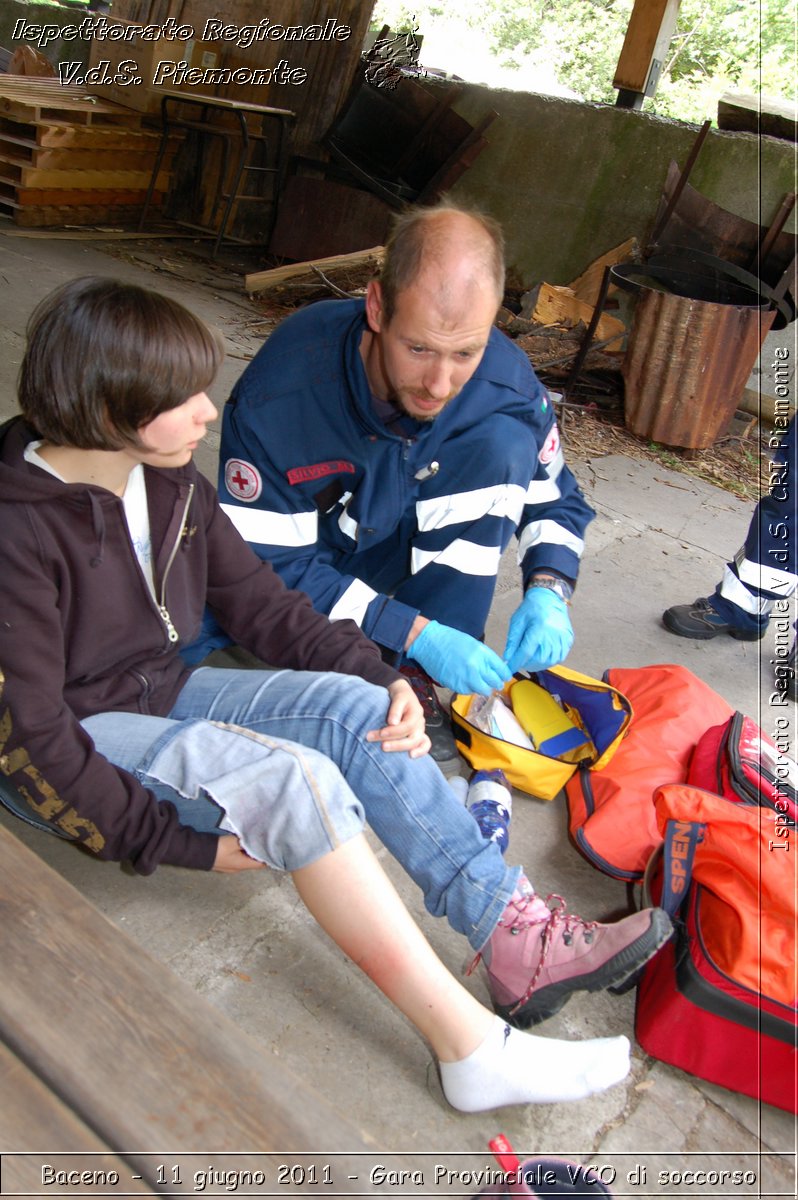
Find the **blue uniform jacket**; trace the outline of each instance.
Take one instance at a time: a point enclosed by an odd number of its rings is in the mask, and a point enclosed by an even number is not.
[[[323,301],[293,314],[276,329],[244,372],[224,410],[219,488],[223,508],[258,554],[271,561],[288,586],[306,592],[316,608],[332,617],[353,617],[369,637],[386,647],[400,650],[418,611],[478,636],[483,632],[502,549],[516,531],[524,583],[535,569],[546,568],[573,581],[577,574],[585,527],[593,516],[562,456],[552,406],[523,353],[495,328],[476,373],[454,400],[430,423],[408,421],[403,435],[390,433],[376,415],[358,348],[366,321],[363,301]]]

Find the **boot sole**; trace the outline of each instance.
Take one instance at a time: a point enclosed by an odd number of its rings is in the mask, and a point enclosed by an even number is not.
[[[673,935],[673,927],[669,917],[662,909],[653,909],[650,926],[638,939],[591,973],[564,980],[536,991],[520,1010],[513,1012],[514,1005],[505,1006],[494,1002],[493,1008],[502,1019],[519,1028],[526,1029],[551,1017],[562,1008],[571,995],[578,991],[593,992],[619,986],[636,974]]]

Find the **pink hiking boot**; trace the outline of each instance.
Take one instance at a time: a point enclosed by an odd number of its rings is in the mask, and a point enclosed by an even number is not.
[[[576,915],[566,913],[564,899],[553,894],[547,900],[557,903],[552,907],[537,896],[523,875],[493,934],[469,969],[469,974],[481,957],[485,964],[495,1012],[516,1027],[527,1028],[555,1014],[575,991],[596,991],[621,984],[642,967],[671,936],[673,931],[670,919],[663,909],[649,908],[609,925],[586,921]]]

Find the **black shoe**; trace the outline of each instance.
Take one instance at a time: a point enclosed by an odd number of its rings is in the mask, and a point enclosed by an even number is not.
[[[707,640],[726,633],[733,638],[743,641],[761,641],[767,627],[767,622],[763,623],[760,629],[752,631],[735,627],[726,621],[713,607],[709,598],[699,598],[691,605],[682,605],[671,607],[663,613],[662,622],[670,632],[682,637],[698,640]]]
[[[461,762],[448,715],[440,708],[432,679],[416,663],[408,663],[400,668],[400,673],[407,679],[423,708],[427,734],[431,742],[430,755],[444,774],[453,774],[459,771]]]

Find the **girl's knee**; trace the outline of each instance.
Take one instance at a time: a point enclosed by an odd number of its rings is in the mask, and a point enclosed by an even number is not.
[[[322,686],[325,692],[323,705],[324,715],[337,721],[359,734],[381,727],[385,724],[390,699],[385,688],[357,677],[333,675],[325,677]]]
[[[249,853],[277,868],[292,871],[314,862],[364,830],[365,816],[363,808],[334,763],[321,752],[302,746],[287,743],[275,750],[270,766],[270,777],[256,782],[252,793],[228,795],[221,801],[229,821]]]

